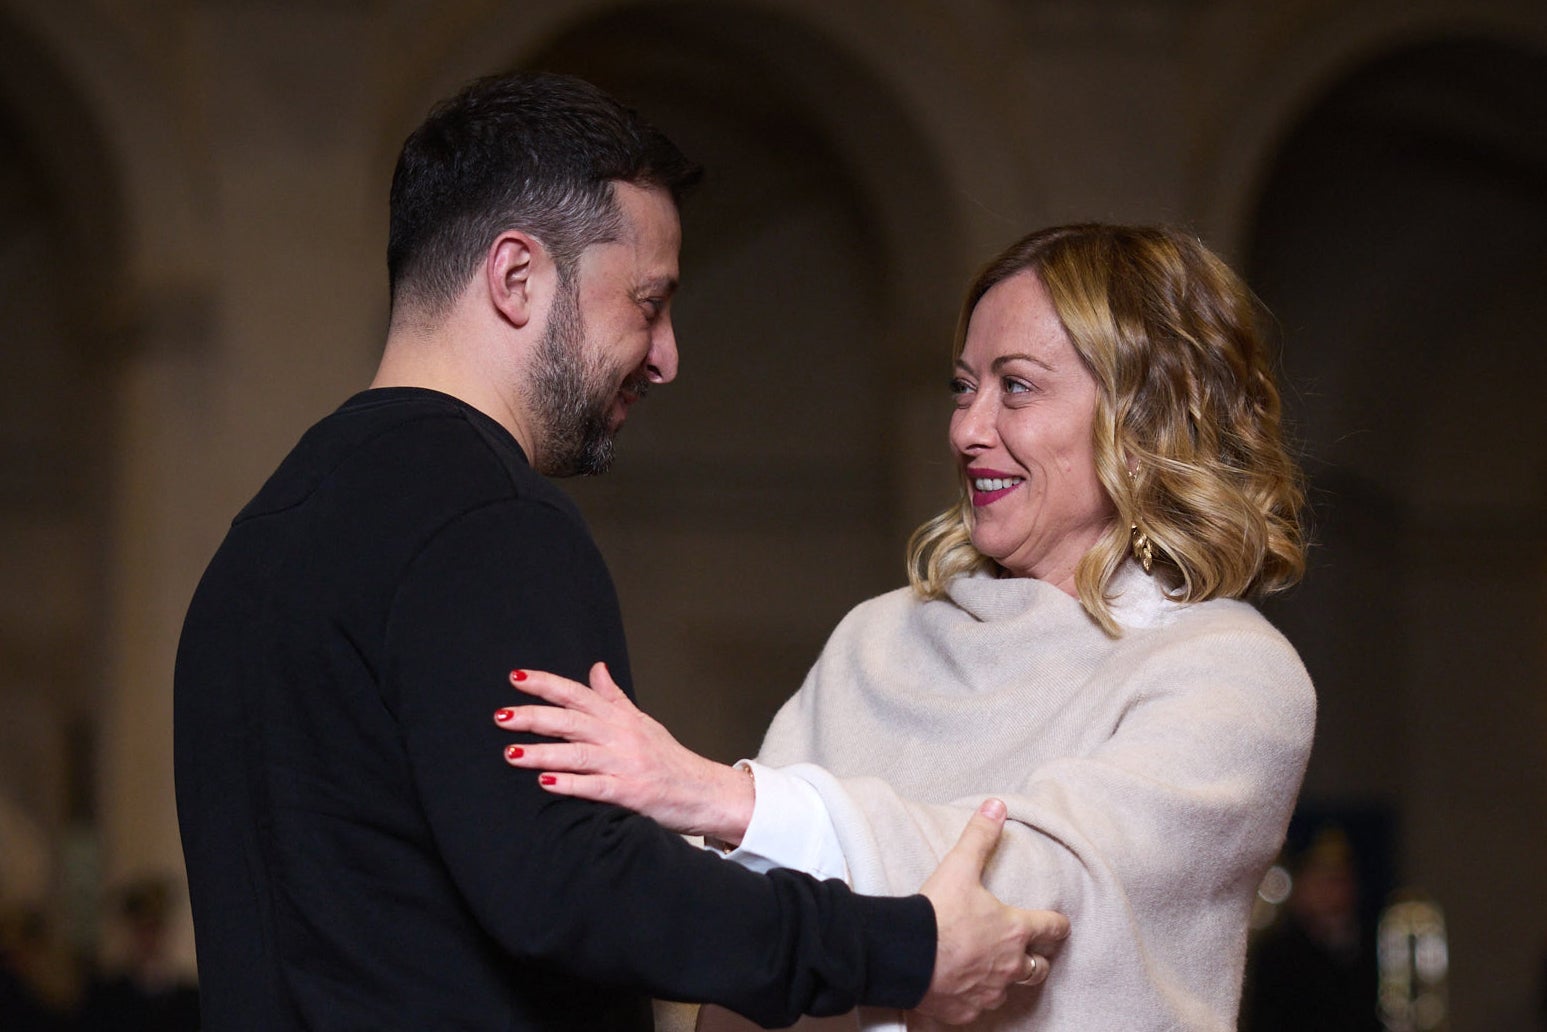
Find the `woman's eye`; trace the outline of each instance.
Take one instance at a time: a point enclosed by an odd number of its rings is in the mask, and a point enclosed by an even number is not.
[[[1002,389],[1005,394],[1016,394],[1029,392],[1033,389],[1030,384],[1024,381],[1015,378],[1005,377],[1002,382]]]
[[[954,378],[949,381],[949,388],[950,394],[954,397],[958,397],[970,393],[972,389],[970,384],[962,378]]]

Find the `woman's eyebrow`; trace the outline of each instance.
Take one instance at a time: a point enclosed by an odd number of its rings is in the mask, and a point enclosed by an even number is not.
[[[1049,371],[1054,371],[1054,367],[1039,357],[1023,353],[1012,353],[997,357],[992,362],[990,366],[991,371],[997,372],[1005,365],[1013,361],[1025,361],[1040,366]]]

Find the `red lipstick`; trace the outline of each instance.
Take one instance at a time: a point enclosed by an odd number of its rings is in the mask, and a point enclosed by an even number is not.
[[[970,468],[965,471],[973,507],[983,507],[989,505],[1019,488],[1025,481],[1025,476],[986,468]]]

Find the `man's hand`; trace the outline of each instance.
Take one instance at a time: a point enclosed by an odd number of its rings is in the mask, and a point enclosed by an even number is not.
[[[921,1014],[948,1024],[964,1024],[1005,1003],[1010,984],[1035,984],[1045,979],[1051,967],[1045,954],[1070,933],[1067,918],[1051,911],[1028,911],[1004,905],[982,886],[982,872],[998,841],[1006,815],[1004,802],[989,798],[968,823],[962,835],[921,889],[935,907],[938,931],[936,964],[929,989],[917,1009]]]

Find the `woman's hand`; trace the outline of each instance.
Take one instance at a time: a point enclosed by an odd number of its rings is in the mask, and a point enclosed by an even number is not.
[[[600,661],[590,669],[590,688],[549,672],[516,670],[509,677],[516,689],[553,704],[520,706],[496,711],[494,718],[499,727],[558,739],[562,741],[507,746],[506,762],[518,768],[539,770],[539,785],[549,792],[619,805],[642,814],[679,833],[702,835],[733,846],[739,844],[752,817],[754,786],[747,772],[705,758],[681,746],[663,726],[636,708]]]

